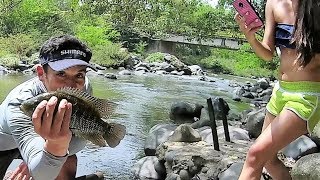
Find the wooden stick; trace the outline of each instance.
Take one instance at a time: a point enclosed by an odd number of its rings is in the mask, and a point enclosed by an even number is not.
[[[212,131],[212,135],[213,139],[214,148],[216,151],[220,151],[219,149],[219,145],[217,132],[217,128],[215,120],[214,109],[213,110],[212,98],[208,98],[207,100],[208,110],[210,121],[211,122],[210,125]]]

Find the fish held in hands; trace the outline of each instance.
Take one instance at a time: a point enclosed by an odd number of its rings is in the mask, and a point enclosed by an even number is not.
[[[62,88],[55,91],[41,94],[25,101],[21,104],[20,109],[27,115],[31,118],[34,111],[38,104],[44,100],[49,100],[53,96],[57,97],[59,102],[63,99],[65,99],[72,104],[72,112],[70,124],[70,130],[77,136],[88,140],[97,145],[102,147],[106,146],[106,142],[110,147],[116,147],[124,137],[126,132],[125,126],[115,123],[106,123],[103,119],[109,118],[111,114],[115,111],[116,103],[111,102],[105,99],[100,99],[92,96],[87,93],[75,88]],[[54,113],[55,114],[57,110],[57,105]]]

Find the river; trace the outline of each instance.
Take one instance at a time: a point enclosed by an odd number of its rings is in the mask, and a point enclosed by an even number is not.
[[[182,101],[192,103],[199,103],[206,106],[206,98],[219,96],[224,98],[228,103],[231,110],[235,113],[239,113],[243,110],[248,108],[248,104],[237,102],[231,100],[233,88],[228,85],[233,82],[242,83],[250,79],[224,75],[214,76],[209,77],[216,82],[200,81],[197,76],[181,76],[148,74],[139,76],[134,75],[130,76],[118,76],[117,80],[108,79],[102,76],[88,74],[89,78],[92,82],[94,90],[94,96],[111,99],[119,104],[116,110],[116,115],[109,120],[125,125],[127,129],[127,133],[125,137],[116,148],[99,148],[89,143],[87,147],[78,153],[78,167],[77,176],[101,171],[105,173],[107,179],[130,179],[130,169],[144,154],[143,150],[144,142],[150,128],[156,124],[169,122],[169,118],[168,114],[172,103]],[[32,77],[31,75],[6,75],[0,77],[0,102],[4,99],[7,93],[18,84]]]

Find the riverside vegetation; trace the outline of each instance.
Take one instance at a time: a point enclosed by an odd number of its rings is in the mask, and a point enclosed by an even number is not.
[[[162,53],[147,53],[146,49],[151,39],[163,38],[170,34],[182,35],[201,40],[217,37],[223,37],[243,39],[233,17],[235,13],[231,5],[232,0],[219,0],[216,7],[211,6],[204,1],[198,0],[148,0],[144,1],[138,0],[106,1],[100,0],[90,1],[68,0],[0,0],[0,65],[14,69],[21,61],[27,64],[31,64],[38,58],[36,53],[42,42],[52,36],[64,34],[72,34],[86,42],[93,51],[93,62],[102,66],[117,68],[124,65],[131,53],[148,62],[163,60]],[[176,45],[176,56],[187,65],[196,64],[215,73],[226,73],[235,75],[252,77],[274,76],[277,68],[277,60],[270,62],[264,62],[253,54],[248,44],[244,44],[239,50],[220,49],[194,45]],[[264,4],[263,0],[255,0],[255,4],[261,15]],[[129,50],[124,52],[123,48]]]

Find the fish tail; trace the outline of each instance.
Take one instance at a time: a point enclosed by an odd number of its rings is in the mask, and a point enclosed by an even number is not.
[[[111,148],[116,147],[124,137],[126,133],[126,127],[120,124],[114,123],[110,123],[108,129],[107,127],[107,131],[104,133],[103,137]]]

